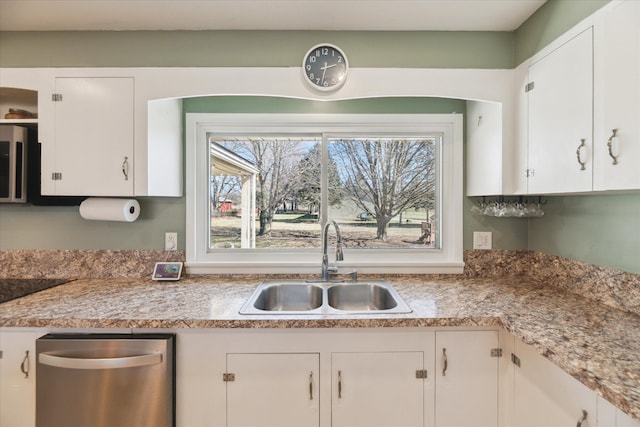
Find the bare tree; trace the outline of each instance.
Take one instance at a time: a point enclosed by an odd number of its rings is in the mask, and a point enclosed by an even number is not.
[[[299,142],[288,138],[282,138],[265,136],[263,137],[249,137],[225,141],[224,146],[232,146],[235,153],[251,161],[258,171],[256,178],[256,204],[258,209],[259,225],[258,236],[270,235],[274,212],[292,193],[293,177],[296,169],[296,165],[301,156],[301,148]]]
[[[334,158],[339,164],[339,169],[346,193],[358,207],[374,216],[377,224],[376,238],[386,240],[388,226],[391,220],[408,208],[428,205],[435,193],[436,167],[436,147],[435,138],[429,138],[378,138],[356,139],[346,138],[332,140],[331,149]]]
[[[295,198],[309,207],[309,213],[320,210],[321,198],[321,143],[316,143],[301,160],[298,165],[295,187]],[[327,167],[328,177],[328,203],[332,206],[340,205],[343,198],[343,190],[336,164],[333,158],[329,156]]]

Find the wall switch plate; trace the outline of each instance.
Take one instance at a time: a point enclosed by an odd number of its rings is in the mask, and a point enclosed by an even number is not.
[[[473,249],[489,250],[492,249],[492,232],[473,232]]]
[[[177,245],[178,233],[176,232],[166,232],[165,235],[165,251],[173,251],[177,250]]]

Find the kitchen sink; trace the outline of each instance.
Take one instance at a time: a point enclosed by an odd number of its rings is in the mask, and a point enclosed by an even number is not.
[[[319,286],[308,284],[298,284],[277,283],[263,287],[257,295],[253,304],[254,308],[265,311],[306,311],[319,308],[323,302],[323,289]]]
[[[266,280],[261,283],[240,310],[240,314],[267,314],[271,315],[288,314],[322,315],[343,314],[386,314],[409,313],[412,311],[387,280],[369,280],[343,283],[294,280]]]
[[[327,289],[328,304],[335,309],[350,311],[373,311],[371,310],[384,311],[394,309],[398,304],[396,300],[387,287],[377,284],[367,283],[359,284],[338,285],[332,286]]]

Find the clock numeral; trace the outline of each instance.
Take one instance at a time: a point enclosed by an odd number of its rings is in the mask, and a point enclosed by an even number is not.
[[[322,55],[325,56],[329,54],[329,49],[327,47],[323,47],[325,48],[322,48]]]

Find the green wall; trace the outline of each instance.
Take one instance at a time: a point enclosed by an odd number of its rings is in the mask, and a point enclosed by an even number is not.
[[[0,32],[0,67],[205,66],[298,66],[309,46],[319,42],[336,43],[345,49],[353,67],[454,68],[512,68],[539,50],[563,32],[605,4],[609,0],[550,0],[515,32],[266,32],[262,31],[100,32]],[[482,217],[468,213],[473,201],[465,198],[464,229],[465,248],[471,248],[472,230],[493,231],[494,249],[531,249],[640,273],[640,194],[549,197],[545,217],[527,220]],[[184,247],[185,209],[183,198],[141,198],[142,212],[140,219],[133,224],[84,221],[74,207],[0,206],[0,249],[35,248],[87,249],[158,249],[163,247],[164,231],[179,231],[179,247]],[[442,112],[463,111],[463,102],[450,100],[411,98],[399,98],[299,104],[293,100],[225,98],[224,106],[210,98],[196,98],[185,102],[185,112],[272,112],[276,103],[281,112],[301,111],[335,113]]]
[[[202,67],[243,66],[252,67],[301,66],[304,54],[314,45],[321,42],[335,43],[343,48],[352,67],[435,68],[513,68],[514,36],[508,32],[375,32],[261,31],[141,31],[85,32],[0,32],[0,67]]]
[[[515,32],[515,65],[519,64],[536,53],[567,30],[578,23],[609,2],[611,0],[549,0],[544,6],[540,8],[519,28]]]
[[[534,250],[579,260],[598,265],[613,267],[640,274],[640,194],[612,195],[600,195],[549,197],[543,218],[529,220],[529,247]]]

